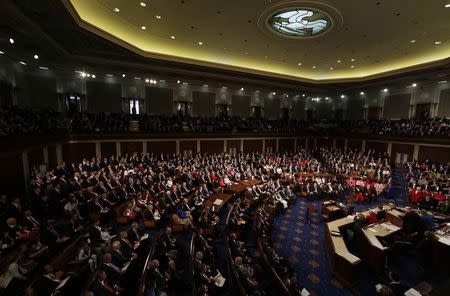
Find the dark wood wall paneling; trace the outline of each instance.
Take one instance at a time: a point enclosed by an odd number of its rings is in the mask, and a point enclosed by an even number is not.
[[[101,143],[101,152],[102,158],[106,157],[108,158],[117,154],[116,147],[116,143],[114,142],[105,142]]]
[[[318,147],[332,147],[333,145],[333,138],[329,137],[317,137],[316,139],[316,143]]]
[[[413,156],[414,148],[414,146],[413,145],[405,144],[401,144],[395,143],[393,144],[392,145],[391,156],[391,160],[394,161],[397,153],[408,154],[408,161],[411,161]]]
[[[297,141],[297,148],[299,149],[301,148],[305,148],[306,144],[306,138],[298,138]]]
[[[227,146],[228,152],[230,148],[236,148],[237,152],[241,151],[240,150],[240,142],[242,141],[238,140],[227,140]]]
[[[418,160],[420,161],[429,160],[433,162],[448,163],[450,162],[450,148],[446,147],[439,147],[425,146],[421,146],[419,147]]]
[[[336,147],[339,148],[343,148],[345,145],[345,139],[341,138],[336,138]]]
[[[197,142],[195,141],[180,141],[180,153],[182,154],[186,151],[192,151],[193,154],[197,153]]]
[[[48,148],[48,164],[49,168],[55,168],[57,165],[56,149],[56,145],[49,145]]]
[[[279,152],[293,152],[294,148],[294,139],[279,139]]]
[[[28,163],[30,168],[37,167],[35,168],[39,168],[40,165],[44,163],[44,158],[43,149],[39,148],[40,149],[33,149],[28,151]]]
[[[350,140],[349,138],[347,145],[350,148],[354,150],[354,149],[358,149],[356,150],[360,151],[362,147],[362,141],[360,140]]]
[[[387,143],[379,142],[373,142],[367,141],[366,144],[366,151],[370,150],[374,150],[377,153],[382,153],[387,152],[387,148],[388,144]]]
[[[201,152],[204,153],[222,153],[223,151],[224,145],[224,141],[213,140],[211,141],[201,141],[200,146]]]
[[[16,194],[24,192],[25,186],[24,181],[24,177],[22,156],[21,152],[13,152],[15,153],[1,154],[0,157],[0,161],[2,165],[2,169],[0,171],[0,182],[1,194],[5,194],[9,195]]]
[[[167,153],[171,154],[176,153],[176,141],[159,141],[157,142],[147,142],[147,151],[150,153],[154,153],[158,154],[163,153]]]
[[[66,162],[66,166],[69,163],[74,162],[78,163],[79,162],[84,158],[89,159],[96,156],[95,145],[95,143],[70,143],[62,145],[62,151],[63,161]]]
[[[260,152],[261,154],[262,150],[262,140],[244,140],[243,149],[244,153]]]
[[[268,148],[271,147],[272,149],[271,148],[272,153],[276,152],[276,140],[274,139],[267,139],[266,141],[265,139],[265,144],[266,152]]]
[[[138,153],[142,153],[143,151],[143,146],[142,142],[121,142],[121,153],[122,155],[129,154]]]

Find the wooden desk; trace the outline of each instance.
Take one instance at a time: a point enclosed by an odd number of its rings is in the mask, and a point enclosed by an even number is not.
[[[378,238],[385,238],[401,230],[401,228],[387,221],[388,222],[381,222],[370,225],[362,229],[363,234],[362,249],[364,256],[364,260],[375,273],[380,274],[384,271],[384,269],[387,253],[389,251],[389,247],[384,246]]]
[[[350,286],[358,279],[358,275],[362,259],[356,256],[349,251],[345,243],[341,229],[350,227],[354,222],[354,216],[348,216],[325,224],[325,250],[330,266],[331,271],[334,277],[340,281],[345,285]],[[331,232],[340,233],[341,236],[333,236]],[[371,209],[361,213],[367,215]],[[391,209],[388,206],[384,206],[385,210]]]
[[[224,189],[224,193],[225,192],[233,194],[239,193],[244,191],[249,187],[254,186],[252,185],[257,185],[261,183],[261,180],[257,179],[247,179],[249,180],[244,180],[234,184]]]
[[[330,200],[332,201],[327,201],[322,203],[321,209],[321,213],[322,217],[323,218],[329,221],[331,221],[344,215],[345,215],[343,211],[345,209],[344,208],[334,201]]]

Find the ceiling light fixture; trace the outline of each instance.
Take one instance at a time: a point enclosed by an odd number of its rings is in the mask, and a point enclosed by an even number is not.
[[[142,7],[146,7],[146,3],[144,2],[140,2],[140,4]]]
[[[188,83],[186,82],[181,83],[184,85],[188,85]]]
[[[355,66],[353,65],[351,65],[350,68],[355,68]]]
[[[385,92],[388,92],[388,90],[389,89],[385,88],[384,87],[383,92],[387,93]]]
[[[435,45],[439,45],[442,44],[442,41],[435,41],[434,43]]]
[[[356,60],[353,58],[352,57],[351,62],[354,62]]]
[[[198,42],[199,45],[203,45],[203,42],[201,41]]]
[[[146,80],[145,78],[145,82],[148,83],[151,81],[147,78]]]
[[[105,76],[109,77],[113,77],[113,75],[111,74],[105,74]]]
[[[14,42],[15,42],[13,38],[9,38],[9,42],[12,44],[14,44]]]
[[[276,95],[276,92],[272,92],[272,95]]]
[[[95,76],[97,75],[93,74],[90,76],[95,79],[97,77]]]
[[[2,51],[0,51],[0,54],[4,54],[4,52]]]
[[[450,8],[450,3],[449,3],[444,6],[446,8]]]
[[[88,77],[92,76],[88,73],[85,75]]]
[[[302,94],[302,97],[306,97],[306,95],[304,94]]]
[[[122,77],[126,77],[126,75],[124,74],[122,74]]]
[[[302,63],[300,62],[299,61],[298,66],[302,66]]]
[[[360,93],[361,97],[362,96],[365,94],[362,90]]]
[[[346,98],[345,97],[345,95],[343,94],[339,97],[342,99]]]
[[[27,65],[25,62],[21,61],[20,60],[20,64],[25,65]]]
[[[447,82],[447,80],[442,80],[444,81],[439,81],[438,84],[448,83]]]
[[[40,58],[39,57],[36,53],[34,56],[35,61],[36,60]]]
[[[341,63],[341,60],[337,60],[338,63]]]
[[[413,82],[412,87],[416,87],[417,85],[418,84],[414,83]]]
[[[245,89],[243,88],[239,89],[242,91]]]
[[[205,87],[208,87],[208,85],[206,84],[202,85]]]
[[[332,67],[328,68],[331,70],[334,70],[334,68]]]
[[[158,18],[158,20],[162,18],[160,15],[156,15],[157,16],[155,16],[157,20]]]
[[[415,43],[417,41],[415,40],[410,40],[410,43]]]
[[[80,74],[82,77],[86,77],[86,73],[85,72],[81,72]]]
[[[47,70],[50,68],[43,66],[39,66],[39,69],[43,70]]]
[[[117,8],[115,8],[112,10],[116,13],[119,13],[120,11],[120,9],[116,7]]]
[[[146,30],[146,26],[141,26],[141,30]]]
[[[176,37],[172,35],[170,38],[173,39],[177,38]]]
[[[316,66],[312,66],[313,69],[316,69]]]
[[[177,84],[180,84],[182,82],[179,80],[177,80]]]

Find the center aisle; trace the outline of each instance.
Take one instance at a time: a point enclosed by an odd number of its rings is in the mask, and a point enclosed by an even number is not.
[[[275,220],[272,240],[274,246],[280,255],[289,261],[297,272],[300,284],[304,286],[312,295],[351,295],[351,293],[338,282],[332,279],[324,251],[324,228],[319,214],[312,213],[311,225],[304,222],[305,214],[308,206],[314,203],[320,213],[320,201],[309,202],[303,198],[298,198],[296,204],[285,213],[278,216]]]

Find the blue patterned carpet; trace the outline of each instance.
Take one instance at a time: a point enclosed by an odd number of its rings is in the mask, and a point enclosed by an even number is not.
[[[374,295],[374,285],[386,279],[382,278],[377,278],[363,270],[361,276],[364,280],[359,281],[351,290],[343,287],[340,283],[331,277],[329,266],[324,250],[324,225],[320,216],[320,207],[321,201],[308,201],[302,198],[298,198],[297,203],[275,219],[273,237],[272,236],[273,244],[279,254],[289,261],[297,272],[300,284],[307,288],[311,295],[334,295],[338,296],[345,295]],[[312,223],[310,224],[304,222],[306,210],[311,203],[315,203],[319,213],[312,213]],[[378,203],[355,205],[355,211],[363,211],[370,207],[375,207]],[[384,203],[389,201],[379,201]]]

